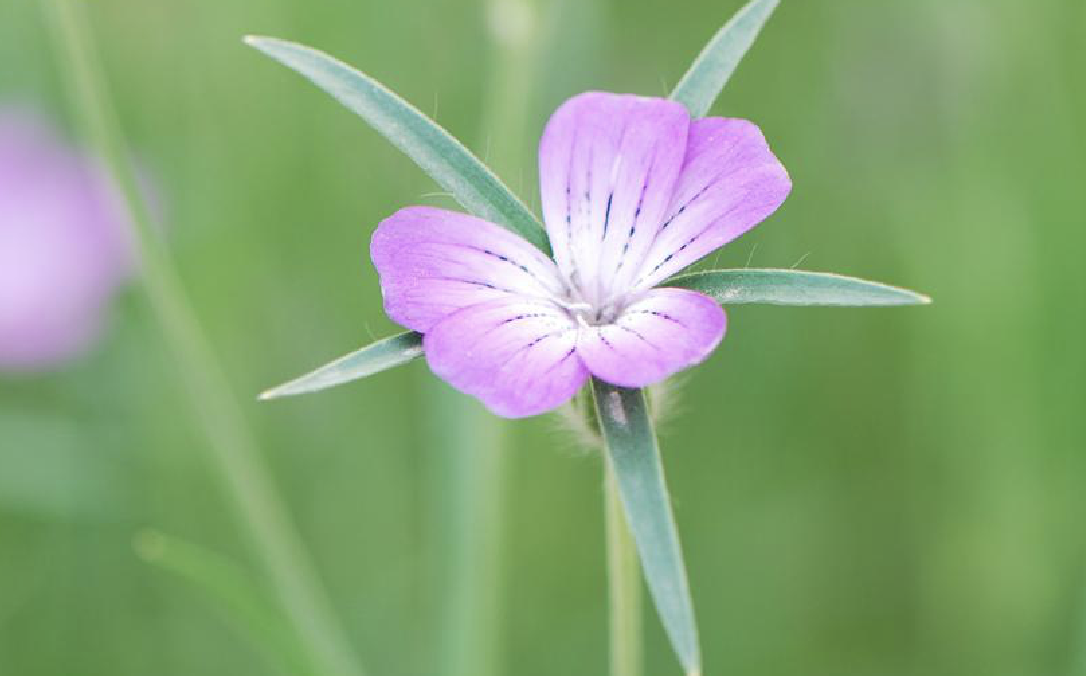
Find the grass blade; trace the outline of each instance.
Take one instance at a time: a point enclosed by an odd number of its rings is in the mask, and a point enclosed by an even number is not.
[[[687,288],[707,294],[722,304],[763,304],[805,306],[889,306],[929,304],[931,298],[912,291],[880,283],[829,273],[784,269],[733,269],[701,272],[681,275],[667,281],[661,286]]]
[[[220,478],[237,511],[239,522],[264,570],[313,671],[324,676],[361,676],[363,670],[345,631],[336,618],[304,543],[294,526],[237,399],[191,305],[157,229],[154,217],[139,183],[111,103],[86,14],[88,4],[79,0],[55,0],[42,4],[55,35],[56,48],[68,70],[74,112],[91,147],[118,188],[133,225],[130,231],[150,309],[160,326],[166,347],[179,367],[177,373],[193,410],[193,419],[204,435],[209,467]]]
[[[366,377],[408,362],[422,355],[422,334],[414,332],[405,332],[378,341],[337,359],[289,382],[263,392],[259,398],[265,400],[314,392]]]
[[[682,666],[688,674],[700,674],[700,655],[693,605],[655,434],[643,390],[616,387],[593,378],[592,383],[596,409],[605,445],[607,460],[615,478],[626,520],[633,535],[650,592],[666,632]]]
[[[192,543],[168,536],[153,530],[138,533],[133,544],[137,555],[144,561],[176,575],[204,594],[242,634],[251,640],[260,653],[273,662],[282,665],[284,673],[312,673],[289,625],[278,608],[260,589],[242,567],[230,559]]]
[[[250,36],[245,38],[246,43],[299,73],[327,92],[363,119],[409,157],[472,214],[506,227],[549,254],[549,242],[542,226],[531,212],[500,180],[497,176],[456,139],[412,105],[372,78],[323,52],[295,43],[268,37]]]
[[[713,37],[707,44],[672,92],[671,98],[683,104],[694,118],[705,116],[742,58],[752,45],[758,34],[778,4],[780,0],[752,0],[735,14]]]

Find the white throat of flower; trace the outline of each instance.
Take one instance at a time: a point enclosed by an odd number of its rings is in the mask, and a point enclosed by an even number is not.
[[[563,297],[552,298],[553,302],[566,313],[568,317],[580,327],[586,329],[591,327],[605,325],[614,323],[628,304],[625,298],[609,300],[599,305],[588,302],[579,292],[576,286],[570,285]]]

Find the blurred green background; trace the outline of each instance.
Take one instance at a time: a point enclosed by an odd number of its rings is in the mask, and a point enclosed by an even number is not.
[[[934,296],[931,307],[869,310],[740,307],[730,310],[729,335],[711,361],[684,377],[679,409],[660,432],[697,607],[708,675],[1086,675],[1086,359],[1082,345],[1086,323],[1086,4],[1078,0],[785,0],[713,110],[757,121],[793,177],[795,191],[776,216],[713,258],[722,266],[803,266],[897,283]],[[664,96],[715,29],[741,4],[735,1],[556,3],[536,7],[541,54],[518,138],[494,139],[487,129],[511,129],[487,110],[494,63],[485,4],[474,0],[153,2],[98,0],[89,7],[126,134],[159,190],[172,250],[196,306],[369,675],[437,674],[442,558],[441,484],[448,461],[428,440],[418,409],[431,376],[422,362],[313,397],[258,405],[256,392],[396,329],[384,316],[367,246],[373,225],[402,205],[447,204],[426,177],[365,124],[300,78],[240,44],[245,33],[266,33],[317,45],[383,80],[480,152],[505,143],[507,182],[537,206],[534,148],[546,116],[566,97],[589,88]],[[110,332],[90,355],[54,375],[0,380],[0,675],[281,674],[223,614],[182,580],[138,559],[132,537],[149,526],[253,564],[220,483],[210,473],[175,368],[137,288],[117,303]],[[600,464],[547,416],[510,426],[501,674],[603,674],[607,658]],[[61,72],[37,2],[8,0],[0,4],[0,101],[34,102],[71,129]],[[647,674],[679,673],[652,611],[646,607]]]

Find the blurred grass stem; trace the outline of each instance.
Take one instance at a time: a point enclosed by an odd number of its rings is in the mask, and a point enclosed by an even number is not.
[[[299,536],[295,531],[241,412],[239,403],[210,347],[153,223],[150,210],[140,188],[113,112],[83,6],[79,0],[50,0],[46,5],[58,52],[67,67],[73,98],[72,103],[84,134],[120,189],[131,216],[133,241],[138,255],[143,286],[155,318],[160,325],[168,348],[178,365],[178,372],[207,441],[208,458],[213,472],[220,477],[237,508],[239,520],[310,662],[311,673],[326,676],[358,676],[363,673],[340,625],[336,621]]]
[[[444,541],[449,566],[443,576],[445,595],[439,672],[451,676],[491,676],[504,671],[501,666],[504,525],[502,516],[509,461],[507,444],[508,424],[485,411],[477,402],[436,382],[428,388],[427,397],[432,416],[438,421],[432,445],[443,457],[437,466],[446,468],[441,479],[447,497],[442,506],[448,510],[437,518],[448,525]],[[490,0],[486,6],[492,65],[481,131],[484,161],[505,180],[519,178],[536,59],[536,10],[528,0]]]
[[[500,671],[500,632],[503,524],[502,511],[505,464],[503,443],[507,432],[506,425],[487,411],[476,401],[435,380],[426,390],[428,416],[433,422],[433,448],[444,457],[434,465],[441,469],[441,488],[446,498],[439,503],[438,526],[444,551],[436,560],[447,565],[441,577],[444,605],[440,630],[440,659],[437,672],[454,676],[492,676]]]

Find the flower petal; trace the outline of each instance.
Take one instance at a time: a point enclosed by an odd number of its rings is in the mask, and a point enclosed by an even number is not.
[[[764,137],[756,125],[742,119],[704,118],[691,123],[686,158],[664,223],[640,269],[639,277],[633,285],[637,288],[648,288],[656,285],[760,223],[778,208],[790,192],[791,182],[785,169],[769,149]]]
[[[425,355],[432,371],[458,389],[479,399],[494,413],[506,417],[523,417],[546,412],[569,400],[585,382],[589,374],[576,352],[577,329],[567,315],[552,304],[534,299],[513,297],[496,300],[463,309],[438,322],[424,337]]]
[[[589,370],[598,377],[611,384],[628,387],[641,387],[661,381],[672,374],[703,360],[709,355],[723,337],[726,321],[724,311],[714,300],[700,293],[679,289],[661,288],[648,291],[626,309],[614,323],[583,330],[577,346],[578,353]]]
[[[396,322],[411,329],[425,333],[438,321],[464,307],[511,295],[545,297],[560,293],[563,287],[554,264],[532,245],[498,225],[465,214],[429,207],[411,207],[400,210],[380,224],[371,240],[371,257],[379,274],[386,312]]]
[[[663,99],[591,92],[571,98],[552,115],[540,143],[541,200],[544,218],[557,263],[565,278],[580,290],[583,301],[596,306],[604,306],[612,288],[618,289],[623,274],[631,278],[635,272],[633,263],[642,260],[663,219],[680,171],[686,146],[689,117],[682,105]]]

